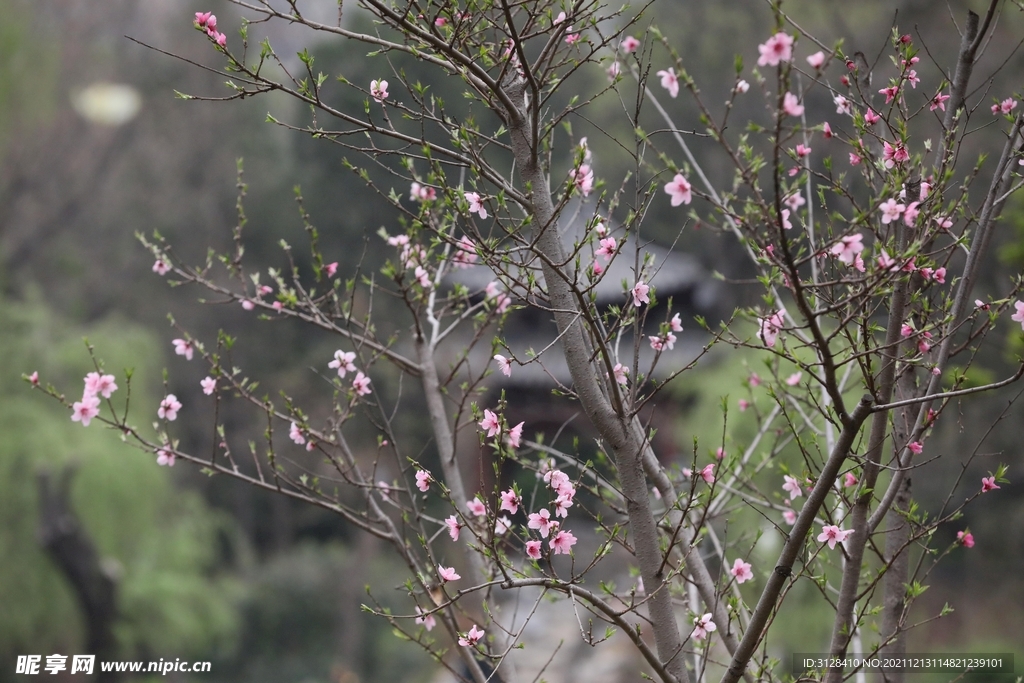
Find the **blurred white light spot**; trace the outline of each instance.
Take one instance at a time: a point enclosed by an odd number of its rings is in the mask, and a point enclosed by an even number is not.
[[[110,126],[120,126],[131,120],[138,112],[141,107],[141,97],[137,90],[128,85],[103,82],[96,82],[73,94],[71,98],[72,104],[77,113],[90,122]]]

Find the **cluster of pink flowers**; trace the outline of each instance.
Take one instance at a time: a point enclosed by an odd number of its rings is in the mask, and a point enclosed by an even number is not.
[[[478,424],[481,429],[486,432],[487,438],[493,438],[500,435],[503,430],[502,423],[502,419],[494,412],[488,409],[484,409],[484,417]],[[520,447],[524,422],[521,422],[507,431],[506,442],[511,448],[516,448]]]
[[[500,314],[505,312],[512,302],[511,297],[503,291],[499,283],[495,281],[491,281],[485,288],[485,295],[488,300],[494,299],[496,303],[496,312]]]
[[[994,115],[1008,114],[1018,106],[1018,101],[1012,98],[1006,98],[1000,102],[992,105],[991,110]]]
[[[358,370],[354,363],[356,356],[355,352],[345,352],[339,349],[335,352],[333,360],[328,363],[328,367],[332,369],[336,369],[340,378],[345,378],[347,373],[352,372],[357,373],[352,383],[352,388],[355,392],[357,396],[371,395],[372,391],[369,387],[371,380],[363,372]]]
[[[210,12],[196,12],[194,16],[194,24],[197,28],[206,32],[210,39],[220,47],[225,47],[226,43],[226,35],[217,31],[217,17]]]
[[[578,539],[569,531],[561,528],[561,524],[552,517],[552,513],[545,507],[536,512],[528,515],[528,528],[537,530],[543,540],[550,536],[549,546],[553,555],[570,554]],[[568,515],[568,509],[572,506],[576,490],[568,476],[560,470],[548,469],[542,477],[556,495],[553,505],[555,510],[554,517],[566,519]],[[535,560],[542,557],[542,541],[533,539],[526,542],[525,549],[528,557]],[[502,509],[517,510],[522,500],[511,490],[502,494],[503,500]],[[507,493],[516,496],[513,504],[506,507],[505,500]]]
[[[457,268],[463,269],[472,267],[476,262],[478,258],[476,251],[476,246],[472,239],[467,236],[463,235],[456,246],[455,252],[452,258],[453,265]],[[486,211],[481,209],[483,219],[487,216]]]
[[[81,422],[86,428],[99,413],[100,397],[109,399],[112,393],[118,389],[113,375],[90,372],[84,379],[83,395],[80,401],[73,403],[72,421]],[[33,372],[33,384],[38,384],[38,375]]]
[[[579,190],[583,197],[588,197],[594,186],[594,175],[593,171],[589,165],[585,163],[570,171],[569,175],[577,189]]]

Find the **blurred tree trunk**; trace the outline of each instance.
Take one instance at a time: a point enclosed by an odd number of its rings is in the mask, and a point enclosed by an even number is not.
[[[72,464],[63,468],[56,476],[44,469],[37,474],[40,511],[37,535],[40,544],[68,581],[82,608],[85,628],[85,654],[96,655],[93,680],[99,683],[114,683],[121,677],[115,672],[102,672],[99,662],[117,659],[117,646],[113,628],[117,615],[115,580],[103,567],[95,544],[79,521],[70,504],[69,488],[76,469]]]

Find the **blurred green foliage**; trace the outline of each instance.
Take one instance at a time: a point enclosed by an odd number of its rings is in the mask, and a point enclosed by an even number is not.
[[[105,567],[117,578],[121,618],[117,630],[124,657],[196,657],[229,644],[237,627],[236,601],[241,597],[239,583],[219,567],[219,538],[235,541],[231,520],[208,507],[197,493],[176,489],[169,470],[156,465],[154,456],[129,447],[96,420],[87,428],[71,421],[69,413],[24,381],[20,375],[38,370],[43,384],[77,388],[91,367],[81,339],[84,332],[103,352],[107,370],[118,376],[119,389],[111,400],[121,410],[128,392],[122,366],[133,365],[132,402],[139,418],[155,414],[160,354],[151,335],[122,319],[111,319],[77,330],[52,315],[43,301],[37,299],[23,303],[0,302],[0,445],[0,605],[0,660],[27,653],[80,652],[83,639],[77,604],[66,582],[36,541],[37,507],[36,472],[41,468],[56,469],[72,461],[78,465],[72,488],[72,506],[97,547]]]

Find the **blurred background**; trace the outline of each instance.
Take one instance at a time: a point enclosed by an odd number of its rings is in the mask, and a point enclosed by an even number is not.
[[[270,96],[226,104],[178,99],[175,92],[225,97],[224,79],[183,60],[219,67],[221,60],[191,24],[194,11],[214,11],[233,45],[238,45],[238,10],[218,0],[202,6],[173,0],[0,0],[0,653],[0,683],[17,680],[13,665],[18,654],[82,653],[92,644],[123,658],[212,660],[212,672],[164,680],[285,682],[428,681],[436,668],[419,650],[395,637],[385,622],[362,613],[367,583],[383,606],[399,600],[403,569],[384,548],[334,516],[186,466],[163,468],[107,431],[75,425],[57,404],[30,390],[21,375],[33,372],[72,395],[92,365],[84,337],[115,375],[133,367],[132,399],[137,416],[151,415],[167,387],[186,407],[175,426],[183,450],[212,449],[212,426],[188,410],[203,403],[198,382],[206,370],[175,355],[169,339],[181,336],[167,318],[209,343],[221,328],[240,338],[232,361],[274,393],[282,389],[311,411],[330,400],[330,388],[309,371],[330,359],[337,341],[285,324],[261,322],[235,305],[200,304],[198,291],[168,287],[134,233],[160,231],[184,261],[197,263],[229,245],[235,220],[236,160],[243,158],[248,189],[246,253],[254,267],[285,266],[278,241],[306,245],[293,187],[300,186],[326,257],[350,272],[365,251],[364,268],[379,267],[377,229],[397,230],[392,214],[343,163],[343,149],[265,123],[268,112],[281,120],[301,120],[306,114],[286,99]],[[928,620],[948,601],[954,612],[912,631],[912,651],[1015,651],[1024,666],[1024,510],[1019,483],[1011,483],[969,508],[963,519],[939,529],[934,546],[945,549],[965,527],[974,533],[976,547],[956,550],[930,575],[912,621]],[[954,58],[966,9],[985,10],[982,2],[793,0],[786,9],[827,44],[845,36],[844,49],[887,59],[892,26],[922,42],[922,88],[933,90]],[[973,399],[946,412],[928,448],[942,457],[914,482],[923,510],[936,513],[953,487],[954,502],[974,493],[982,476],[1007,461],[1011,480],[1021,479],[1024,413],[1012,390]],[[751,66],[772,22],[765,2],[661,2],[649,18],[667,32],[711,104],[727,99],[736,49]],[[684,452],[695,437],[710,445],[720,441],[723,396],[769,406],[767,394],[747,395],[743,382],[762,360],[754,354],[731,352],[714,356],[673,389],[674,438]],[[978,125],[962,151],[971,159],[1002,144],[987,106],[1022,90],[1024,17],[1009,3],[976,74],[977,84],[1002,65],[994,83],[973,93]],[[46,550],[48,522],[73,512],[118,603],[116,615],[84,610],[65,571]],[[677,246],[724,279],[717,314],[758,301],[759,287],[732,282],[751,276],[736,241],[697,226],[684,231]],[[308,45],[323,70],[361,84],[388,72],[359,46],[319,41],[283,26],[261,26],[283,58]],[[772,644],[779,653],[823,649],[830,620],[812,585],[789,596]],[[1015,200],[1006,213],[977,297],[1002,298],[1024,265],[1024,205]],[[588,135],[601,175],[614,179],[627,170],[598,129],[623,131],[618,102],[607,97],[573,133]],[[1006,376],[1022,350],[1020,330],[1007,323],[996,330],[975,369],[975,381]],[[238,407],[221,416],[234,440],[258,439],[265,426],[260,415]],[[650,236],[670,244],[679,230],[678,215],[656,200],[647,221]],[[712,179],[728,183],[729,170],[712,146],[694,145]],[[820,89],[807,99],[809,121],[827,119],[835,107]],[[730,438],[738,445],[752,429],[753,417],[730,412]],[[671,105],[683,127],[700,127],[696,109],[682,96]],[[764,115],[763,102],[752,94],[733,113],[734,122]],[[600,88],[605,75],[597,69],[576,79],[581,87]],[[402,429],[426,442],[426,425],[411,418]],[[458,97],[458,84],[431,83],[436,92]],[[363,98],[341,93],[341,106],[361,108]],[[89,641],[96,628],[109,628],[108,642]],[[183,57],[178,60],[139,45],[129,37]],[[316,12],[329,21],[338,8],[330,2]],[[967,457],[981,452],[955,484]]]

